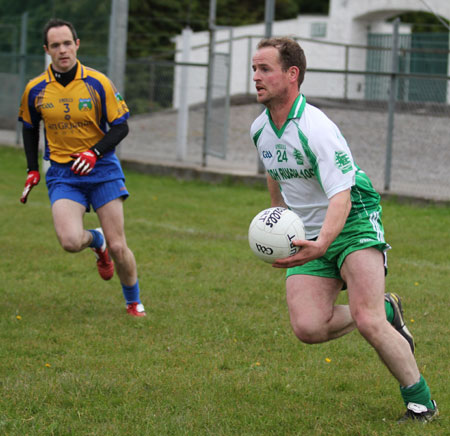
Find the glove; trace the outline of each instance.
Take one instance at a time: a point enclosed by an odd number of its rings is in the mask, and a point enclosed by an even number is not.
[[[25,185],[20,201],[25,204],[27,200],[27,197],[32,188],[39,183],[40,179],[40,175],[39,171],[33,170],[28,172],[28,175],[26,180]]]
[[[93,151],[89,150],[81,153],[76,153],[69,155],[73,158],[76,159],[71,168],[72,171],[76,174],[82,175],[86,175],[90,173],[94,167],[97,161],[97,157]]]

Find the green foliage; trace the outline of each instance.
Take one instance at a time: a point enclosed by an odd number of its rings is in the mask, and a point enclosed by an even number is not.
[[[82,42],[81,53],[85,56],[106,56],[108,41],[111,0],[80,0],[76,2],[67,2],[63,0],[26,0],[18,2],[11,0],[0,0],[0,10],[4,11],[0,25],[0,51],[18,50],[20,30],[20,17],[23,12],[29,12],[28,54],[42,55],[42,28],[49,18],[57,17],[69,20],[75,24]],[[180,33],[185,26],[189,26],[195,31],[208,30],[210,0],[129,0],[129,14],[127,54],[129,58],[147,57],[172,59],[174,47],[172,38]],[[218,25],[233,26],[258,23],[264,21],[265,1],[241,0],[217,0],[216,12],[216,21]],[[295,18],[298,14],[328,14],[329,0],[275,0],[275,19],[279,20]],[[414,12],[401,15],[402,21],[414,23],[413,32],[433,31],[442,33],[442,24],[430,13]]]
[[[408,12],[410,13],[405,13],[398,16],[403,23],[413,23],[412,30],[413,33],[437,33],[448,32],[440,21],[434,14],[425,12]],[[441,19],[449,24],[449,20]]]
[[[250,0],[219,0],[217,10],[217,25],[236,26],[263,22],[265,17],[265,1],[257,2]],[[279,20],[295,18],[298,14],[300,2],[295,0],[277,0],[275,3],[275,19]],[[206,9],[208,13],[208,6]]]
[[[129,14],[129,32],[128,57],[150,56],[157,57],[165,56],[172,57],[174,47],[171,38],[180,33],[185,26],[189,26],[195,31],[208,30],[210,0],[163,0],[151,1],[131,0]],[[265,1],[256,2],[252,0],[217,0],[216,9],[216,24],[226,26],[235,26],[258,23],[264,21]],[[277,0],[275,4],[275,16],[276,20],[295,18],[300,11],[307,13],[326,13],[328,6],[328,0],[323,0],[312,2],[304,0]]]
[[[21,15],[27,11],[28,13],[27,53],[31,55],[43,55],[43,39],[42,30],[46,22],[52,18],[61,18],[72,22],[77,30],[78,36],[82,43],[82,51],[84,56],[106,56],[108,40],[110,11],[110,0],[86,1],[69,2],[62,0],[30,0],[18,2],[11,2],[7,0],[0,0],[0,10],[7,11],[8,16],[2,16],[2,22],[7,20],[14,24],[15,47],[19,46]]]
[[[328,14],[330,0],[322,0],[320,1],[301,1],[297,2],[299,6],[299,14]]]
[[[5,23],[0,28],[0,51],[10,51],[19,46],[20,27],[21,15],[28,10],[28,54],[42,55],[42,29],[49,18],[56,17],[72,21],[77,29],[82,45],[81,53],[85,56],[106,56],[108,40],[111,0],[100,0],[93,2],[89,0],[80,0],[76,2],[67,2],[63,0],[25,0],[20,2],[8,0],[0,0],[0,10],[8,12],[2,18]],[[172,58],[174,47],[171,39],[182,31],[185,26],[189,26],[195,31],[208,30],[210,0],[129,0],[129,13],[127,54],[129,58],[135,58],[151,56],[155,58]],[[249,0],[217,0],[217,24],[231,26],[257,23],[264,20],[265,1],[256,2]],[[276,0],[275,18],[279,20],[293,18],[299,13],[322,13],[328,9],[328,0],[309,2],[305,0]]]
[[[142,320],[126,316],[118,278],[104,283],[97,275],[94,258],[89,250],[76,254],[64,253],[56,240],[44,181],[32,190],[27,205],[18,202],[25,179],[25,158],[22,150],[0,147],[0,187],[2,240],[0,330],[0,434],[7,436],[75,435],[107,436],[150,435],[209,435],[420,436],[444,436],[448,434],[449,378],[447,355],[449,344],[447,321],[450,315],[448,300],[450,207],[416,206],[390,201],[383,202],[387,238],[392,245],[388,288],[401,294],[408,324],[416,338],[418,363],[442,411],[440,419],[426,426],[413,423],[399,426],[395,421],[404,409],[397,385],[366,342],[355,332],[338,340],[314,346],[299,343],[291,332],[284,294],[284,273],[256,259],[247,246],[247,228],[252,217],[269,203],[266,190],[239,185],[215,185],[157,177],[127,172],[127,187],[132,194],[125,204],[127,240],[137,259],[143,300],[149,316]],[[86,215],[87,227],[98,226],[95,214]],[[338,301],[345,304],[346,294],[342,293]]]
[[[148,56],[149,54],[158,55],[161,51],[166,52],[172,48],[171,38],[181,32],[182,27],[180,18],[182,2],[174,0],[130,0],[129,6],[128,51],[128,56],[134,58]]]

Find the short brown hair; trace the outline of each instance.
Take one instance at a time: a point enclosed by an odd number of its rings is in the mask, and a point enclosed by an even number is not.
[[[296,40],[288,37],[274,37],[263,39],[257,44],[257,49],[268,47],[273,47],[277,49],[279,53],[281,66],[283,71],[287,71],[291,66],[295,66],[299,68],[298,84],[299,88],[303,82],[306,69],[306,58],[303,50]]]
[[[51,28],[58,27],[67,26],[71,31],[74,41],[78,39],[76,30],[71,22],[56,18],[53,18],[48,21],[44,27],[43,32],[44,44],[47,48],[48,46],[48,37],[47,39],[48,32]]]

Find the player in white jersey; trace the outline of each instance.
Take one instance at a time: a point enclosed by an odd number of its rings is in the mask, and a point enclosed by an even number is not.
[[[386,251],[391,247],[385,242],[381,216],[380,197],[365,174],[355,163],[346,141],[337,127],[322,111],[308,104],[300,91],[306,68],[306,61],[303,51],[297,42],[289,38],[271,38],[260,41],[252,63],[258,102],[265,105],[266,109],[251,125],[251,135],[267,173],[267,180],[272,206],[289,207],[301,217],[305,225],[306,239],[294,243],[301,248],[295,256],[275,261],[273,267],[287,268],[286,291],[291,324],[295,335],[304,343],[319,343],[340,337],[356,328],[377,352],[382,360],[400,384],[400,390],[407,409],[401,420],[429,421],[438,415],[436,404],[430,397],[430,391],[417,366],[414,355],[414,341],[404,322],[400,298],[395,294],[385,294]],[[343,286],[347,287],[349,305],[334,305]]]

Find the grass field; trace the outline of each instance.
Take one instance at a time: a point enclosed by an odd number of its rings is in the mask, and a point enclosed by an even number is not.
[[[268,195],[264,189],[234,184],[214,185],[127,173],[127,186],[131,194],[125,205],[127,240],[137,258],[143,302],[149,315],[143,320],[126,316],[118,278],[105,283],[97,275],[93,254],[88,250],[78,254],[65,253],[57,243],[44,181],[31,192],[26,206],[18,202],[25,179],[25,159],[22,151],[0,146],[0,179],[2,259],[0,265],[0,284],[2,303],[0,310],[0,436],[47,435],[215,435],[407,436],[450,435],[449,350],[450,207],[416,206],[392,200],[383,202],[386,236],[391,245],[388,289],[401,293],[408,323],[416,338],[418,363],[442,412],[439,419],[428,425],[395,423],[404,410],[398,386],[372,350],[356,331],[334,342],[313,346],[300,343],[291,333],[285,301],[283,271],[275,270],[254,257],[247,245],[247,225],[258,211],[268,206]],[[86,215],[86,227],[97,227],[96,214]],[[345,302],[347,294],[343,293],[338,300]]]

